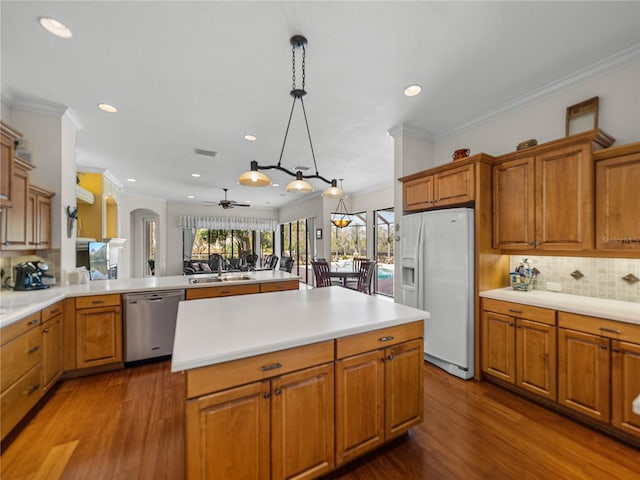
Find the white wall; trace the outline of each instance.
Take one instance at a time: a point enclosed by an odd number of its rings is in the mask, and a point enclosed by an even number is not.
[[[221,217],[236,217],[278,220],[278,209],[238,208],[225,210],[216,206],[208,206],[182,202],[167,202],[166,255],[166,266],[165,275],[181,275],[183,270],[182,247],[182,232],[178,227],[178,220],[180,216],[185,215],[212,216]]]

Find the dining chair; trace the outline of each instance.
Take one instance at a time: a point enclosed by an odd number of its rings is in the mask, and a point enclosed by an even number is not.
[[[312,266],[316,282],[316,287],[328,287],[332,285],[330,276],[329,275],[329,264],[325,261],[312,261]]]
[[[370,260],[365,257],[353,257],[352,262],[353,271],[359,273],[364,262],[369,262]],[[358,290],[359,278],[355,277],[352,279],[347,279],[346,286],[350,288]]]
[[[361,264],[360,274],[358,280],[357,290],[363,293],[370,295],[372,294],[371,289],[371,284],[373,273],[376,268],[376,261],[366,261]]]
[[[294,261],[292,257],[283,257],[280,261],[280,265],[279,270],[291,273],[293,267]]]

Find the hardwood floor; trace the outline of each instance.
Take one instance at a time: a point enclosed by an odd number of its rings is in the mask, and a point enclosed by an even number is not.
[[[335,480],[478,479],[504,480],[509,479],[587,479],[628,480],[640,478],[640,451],[536,405],[486,382],[462,381],[426,363],[425,370],[425,423],[390,445],[327,477]],[[178,480],[183,478],[183,424],[184,418],[183,375],[171,373],[167,361],[64,382],[12,443],[2,453],[0,479],[5,480],[47,479],[110,479]]]

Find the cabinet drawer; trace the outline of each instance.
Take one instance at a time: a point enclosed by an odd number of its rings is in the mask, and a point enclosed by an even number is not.
[[[412,339],[422,338],[424,334],[423,320],[419,321],[397,326],[372,331],[336,339],[336,358],[342,358],[361,353],[402,343]]]
[[[111,306],[120,306],[120,294],[111,294],[109,295],[88,296],[84,297],[76,297],[76,309],[81,309],[98,307]]]
[[[295,290],[299,288],[298,280],[286,280],[288,281],[274,282],[264,283],[260,284],[260,292],[264,293],[265,292],[269,292],[291,290]]]
[[[322,342],[279,351],[195,369],[186,372],[187,398],[191,398],[252,382],[276,376],[334,360],[334,340]]]
[[[535,321],[552,325],[556,325],[556,311],[551,309],[544,308],[486,298],[482,298],[482,306],[483,310],[490,311],[519,318]]]
[[[634,343],[640,343],[640,325],[627,323],[570,313],[564,312],[558,312],[558,326],[561,327],[601,336]]]
[[[2,411],[0,431],[3,439],[18,423],[37,402],[41,396],[42,391],[40,387],[40,377],[41,373],[40,364],[38,364],[6,391],[1,395],[1,409]]]
[[[42,312],[42,323],[43,323],[60,314],[63,313],[63,302],[61,301],[43,309]]]
[[[2,344],[8,343],[10,341],[31,329],[40,324],[41,318],[40,312],[36,312],[2,328],[0,332],[0,337]]]
[[[33,367],[40,362],[41,356],[41,334],[39,328],[35,328],[10,342],[2,346],[0,353],[1,360],[0,375],[1,392],[2,392]]]
[[[212,298],[247,294],[260,293],[260,284],[244,284],[242,285],[234,285],[230,286],[226,285],[222,286],[197,288],[191,288],[186,290],[186,299],[189,300],[205,298]]]

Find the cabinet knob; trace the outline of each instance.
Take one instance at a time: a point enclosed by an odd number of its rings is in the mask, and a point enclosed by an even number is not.
[[[607,350],[607,345],[605,344],[601,344],[599,345],[600,349],[605,350]]]
[[[394,359],[394,355],[390,354],[392,355],[390,355],[386,358],[390,361],[392,361]]]
[[[620,351],[620,349],[618,348],[612,348],[612,351],[615,353],[619,353]]]
[[[281,390],[280,388],[276,388],[274,392],[276,394],[274,395],[279,395],[281,394]]]
[[[49,333],[49,329],[47,328],[46,327],[43,331],[43,333]]]
[[[513,327],[514,325],[514,323],[509,323],[508,325],[509,327]]]
[[[264,392],[263,395],[264,398],[266,399],[270,398],[271,395],[270,392]]]

